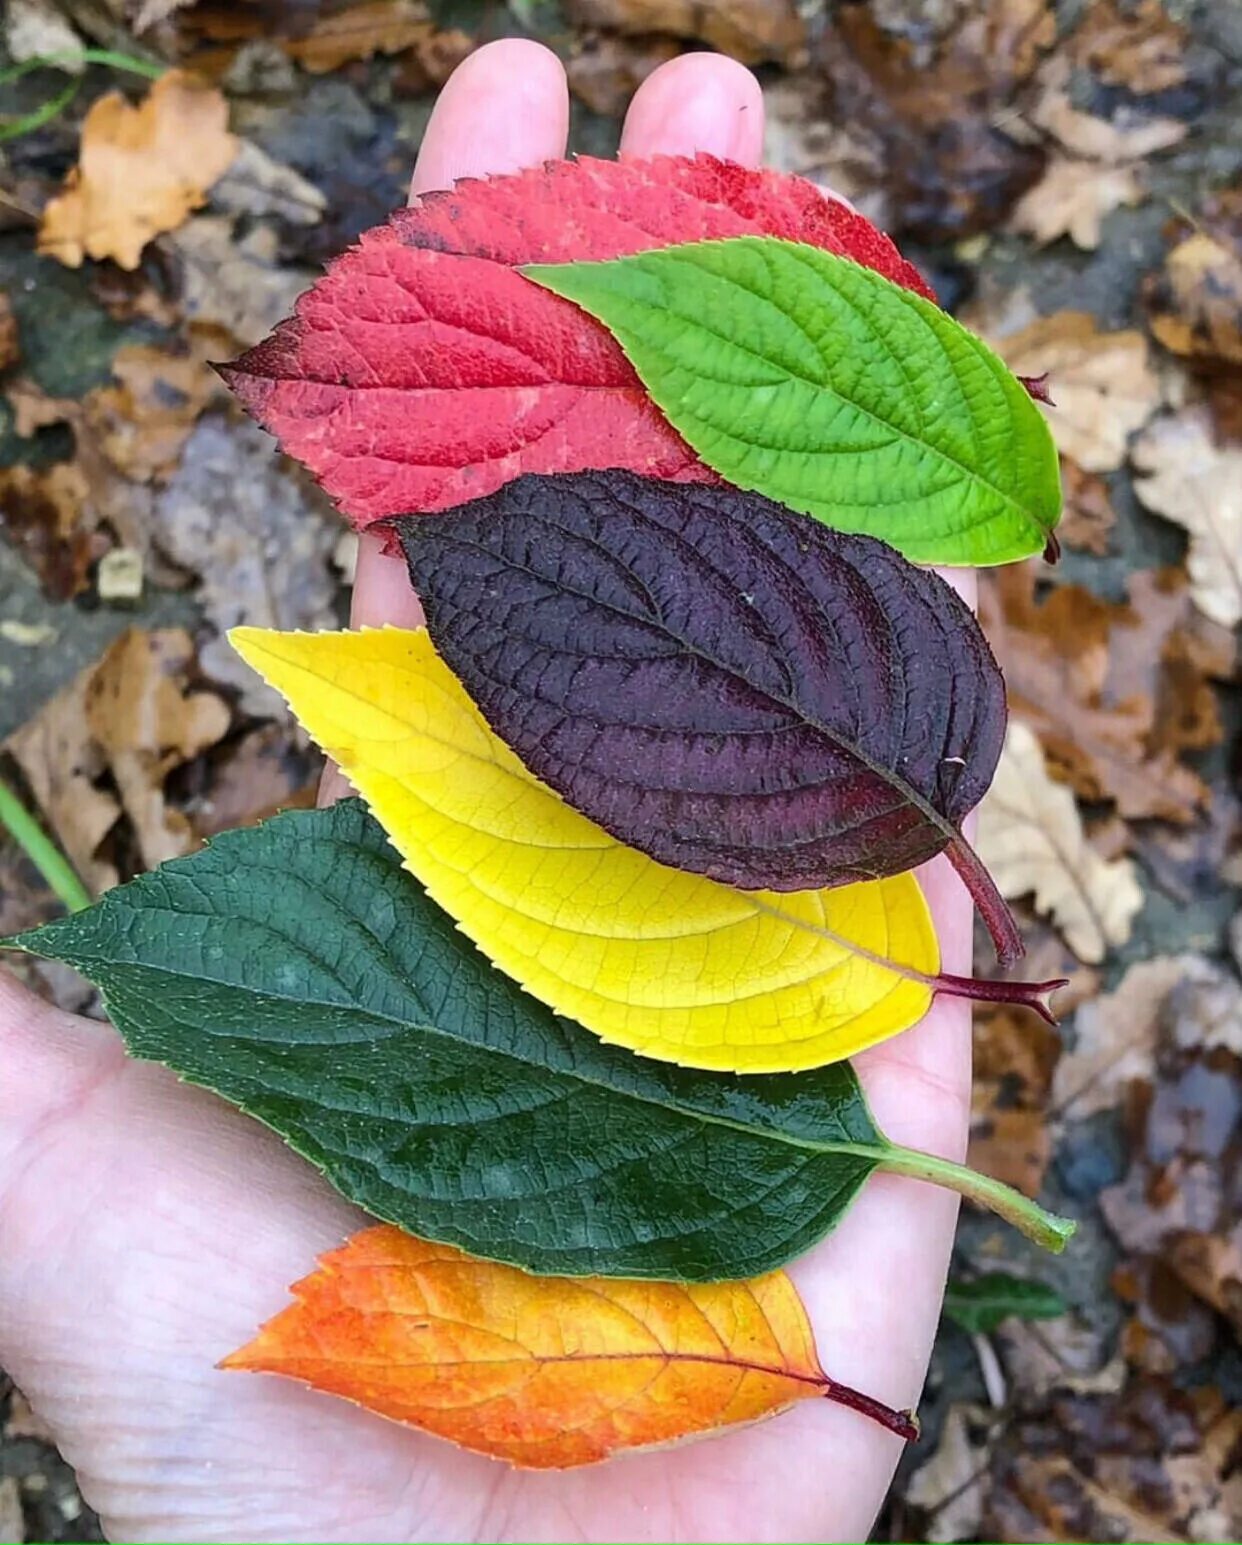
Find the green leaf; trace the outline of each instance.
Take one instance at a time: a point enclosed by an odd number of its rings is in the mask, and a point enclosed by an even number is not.
[[[1066,1313],[1066,1304],[1055,1289],[1039,1281],[1019,1278],[1000,1272],[992,1272],[967,1281],[953,1279],[946,1290],[943,1309],[947,1316],[969,1333],[991,1333],[1009,1316],[1029,1321],[1056,1318]]]
[[[524,267],[523,274],[584,308],[611,330],[664,415],[710,467],[739,488],[753,489],[841,530],[875,535],[917,562],[986,565],[1022,558],[1045,548],[1061,511],[1058,459],[1048,427],[1023,386],[987,346],[930,302],[859,265],[813,247],[769,237],[739,237],[674,246],[609,261]]]
[[[95,907],[11,941],[22,949],[70,963],[97,984],[130,1051],[208,1087],[277,1130],[354,1202],[415,1234],[542,1273],[711,1280],[762,1273],[801,1253],[834,1226],[877,1166],[939,1181],[980,1197],[1056,1245],[1065,1228],[1005,1189],[943,1161],[890,1145],[875,1128],[851,1069],[842,1063],[804,1075],[736,1076],[698,1072],[636,1057],[557,1017],[495,970],[416,885],[358,800],[328,810],[285,814],[256,829],[225,833],[205,849],[110,892]]]

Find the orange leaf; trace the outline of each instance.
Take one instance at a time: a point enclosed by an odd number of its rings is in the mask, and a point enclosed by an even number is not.
[[[656,1445],[767,1417],[798,1400],[827,1397],[866,1413],[906,1439],[918,1435],[915,1419],[830,1380],[819,1365],[810,1324],[791,1280],[781,1271],[753,1279],[708,1285],[531,1276],[512,1267],[475,1259],[452,1247],[420,1241],[388,1225],[361,1231],[292,1289],[297,1301],[266,1324],[252,1342],[223,1361],[224,1368],[280,1373],[478,1451],[530,1468],[565,1468],[600,1461],[621,1450]]]

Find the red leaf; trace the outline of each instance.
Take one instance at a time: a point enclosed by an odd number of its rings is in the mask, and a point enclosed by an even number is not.
[[[684,241],[749,234],[779,235],[847,256],[924,295],[932,295],[916,270],[870,222],[799,177],[750,169],[702,155],[613,162],[584,157],[496,179],[463,181],[450,191],[433,193],[365,234],[300,301],[294,317],[222,372],[249,411],[279,439],[284,450],[307,465],[358,527],[392,514],[441,509],[492,492],[517,475],[622,466],[648,476],[718,482],[660,415],[609,333],[577,308],[528,281],[514,270],[518,264],[608,258]]]

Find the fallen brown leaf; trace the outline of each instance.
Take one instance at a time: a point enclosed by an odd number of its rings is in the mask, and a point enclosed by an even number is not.
[[[1013,711],[1038,734],[1054,772],[1088,800],[1112,800],[1125,819],[1155,818],[1190,823],[1209,796],[1200,775],[1179,761],[1182,752],[1218,745],[1223,735],[1217,699],[1207,677],[1230,675],[1235,654],[1229,637],[1197,624],[1183,577],[1178,569],[1144,572],[1131,576],[1129,604],[1105,601],[1079,586],[1062,585],[1037,602],[1034,571],[1028,566],[1016,566],[981,577],[980,619],[1004,672]]]
[[[1234,189],[1212,201],[1199,227],[1188,230],[1167,254],[1163,271],[1148,284],[1146,295],[1152,330],[1163,346],[1200,368],[1210,370],[1242,370],[1242,191]]]
[[[69,175],[64,192],[45,207],[38,232],[38,249],[70,267],[79,267],[85,257],[112,259],[125,269],[137,268],[144,246],[157,234],[173,230],[205,200],[206,192],[230,165],[239,145],[228,129],[228,106],[221,92],[201,85],[183,71],[171,70],[160,78],[137,109],[115,90],[95,100],[83,123],[79,162]]]
[[[98,856],[100,846],[121,815],[121,807],[114,795],[96,785],[106,771],[105,759],[89,733],[85,708],[86,691],[95,669],[89,666],[7,739],[4,745],[21,767],[47,825],[89,890],[96,896],[116,885],[119,877],[114,864]]]
[[[996,227],[1043,171],[1046,155],[1041,144],[1020,142],[997,126],[1010,111],[1014,94],[1055,38],[1055,20],[1048,0],[999,0],[987,6],[955,5],[945,9],[950,22],[929,42],[883,25],[896,19],[869,6],[835,6],[820,49],[831,119],[866,147],[887,194],[887,218],[894,232],[930,241],[954,240]]]
[[[285,723],[266,723],[244,735],[237,743],[223,746],[204,769],[203,790],[192,799],[191,817],[196,836],[204,840],[222,831],[255,824],[285,809],[313,807],[322,770],[322,756],[291,735]]]
[[[1168,413],[1153,421],[1132,448],[1131,459],[1139,475],[1134,488],[1143,505],[1185,528],[1191,537],[1187,563],[1194,602],[1207,617],[1227,628],[1242,622],[1242,449],[1217,443],[1208,408],[1194,403],[1176,413]]]
[[[213,397],[221,395],[218,379],[200,356],[174,355],[147,344],[129,344],[116,351],[110,367],[116,384],[95,389],[83,399],[82,427],[92,435],[103,455],[119,473],[138,483],[164,479],[175,469],[185,443],[198,419]]]
[[[1037,1401],[1055,1390],[1090,1394],[1115,1393],[1124,1386],[1126,1371],[1123,1360],[1113,1355],[1105,1335],[1074,1310],[1058,1318],[1033,1322],[1011,1316],[998,1327],[996,1338],[1010,1384],[1027,1403]]]
[[[195,657],[192,643],[185,631],[174,629],[146,632],[130,628],[116,641],[93,672],[84,697],[89,732],[107,760],[123,806],[132,821],[144,866],[150,868],[190,850],[194,840],[186,815],[167,806],[163,786],[168,774],[223,739],[232,717],[224,701],[214,693],[188,687],[188,673]]]
[[[21,464],[0,469],[0,512],[6,536],[38,576],[48,598],[58,601],[68,600],[87,589],[90,568],[106,549],[108,542],[87,516],[88,482],[81,468],[71,463],[57,463],[43,469]]]
[[[1058,153],[1051,155],[1045,174],[1016,204],[1010,222],[1010,229],[1032,236],[1040,247],[1067,235],[1080,249],[1095,250],[1100,244],[1104,217],[1119,207],[1137,205],[1146,194],[1139,167],[1133,164],[1118,166],[1098,165]]]
[[[356,4],[319,16],[305,35],[283,42],[284,50],[304,68],[314,74],[328,73],[352,61],[369,59],[378,54],[393,55],[413,47],[428,38],[434,30],[429,11],[422,0],[362,0]]]
[[[946,1413],[936,1449],[917,1469],[904,1490],[904,1502],[928,1515],[928,1523],[918,1537],[935,1545],[977,1539],[983,1515],[995,1414],[980,1406],[954,1402]]]
[[[20,359],[20,344],[16,318],[7,294],[0,290],[0,371],[6,370]]]
[[[1052,1101],[1057,1114],[1078,1119],[1100,1110],[1119,1107],[1131,1082],[1152,1080],[1166,1005],[1170,992],[1182,980],[1208,979],[1210,968],[1198,956],[1184,955],[1161,957],[1132,965],[1116,988],[1080,1007],[1074,1019],[1075,1044],[1057,1063],[1052,1086]]]
[[[807,32],[794,0],[714,0],[710,5],[698,0],[566,0],[566,14],[572,24],[628,34],[665,33],[702,42],[749,65],[767,61],[793,66],[801,62]]]
[[[1154,117],[1123,107],[1110,121],[1075,108],[1071,99],[1072,62],[1066,57],[1055,53],[1040,68],[1038,97],[1027,116],[1036,129],[1054,138],[1065,151],[1083,160],[1113,166],[1136,162],[1179,143],[1188,133],[1188,125],[1174,118]]]
[[[1027,192],[1014,211],[1011,228],[1033,236],[1041,246],[1066,234],[1081,248],[1092,251],[1100,245],[1102,219],[1118,207],[1135,205],[1145,196],[1144,163],[1153,153],[1181,142],[1188,126],[1172,118],[1148,118],[1123,107],[1112,122],[1075,108],[1070,97],[1073,56],[1061,51],[1049,57],[1039,71],[1036,100],[1024,117],[1011,121],[1010,128],[1018,139],[1051,140],[1055,143],[1042,179]]]
[[[195,844],[188,820],[166,805],[163,786],[168,773],[220,739],[228,729],[230,713],[220,698],[192,687],[193,644],[183,629],[146,631],[132,628],[115,641],[96,664],[85,669],[4,743],[22,770],[49,827],[89,889],[98,894],[117,883],[116,865],[98,852],[123,811],[131,818],[142,861],[148,867],[190,849]]]
[[[1122,1331],[1120,1348],[1129,1366],[1147,1373],[1173,1374],[1181,1367],[1200,1363],[1214,1352],[1218,1340],[1216,1319],[1211,1309],[1192,1293],[1166,1260],[1155,1257],[1139,1257],[1127,1259],[1113,1272],[1110,1284],[1118,1298],[1135,1309]]]
[[[1146,1098],[1131,1105],[1137,1120],[1130,1168],[1123,1181],[1101,1193],[1100,1206],[1109,1225],[1127,1251],[1160,1257],[1191,1291],[1242,1330],[1242,1231],[1233,1184],[1242,1108],[1242,988],[1234,976],[1199,956],[1185,956],[1158,963],[1172,980],[1156,979],[1149,995],[1132,994],[1134,1012],[1156,1027],[1138,1046],[1128,1020],[1114,1029],[1112,1039],[1126,1045],[1122,1067],[1151,1086]],[[1107,1033],[1097,1041],[1101,1057],[1110,1040]],[[1143,968],[1133,967],[1125,982]]]
[[[972,1121],[967,1162],[982,1173],[1013,1187],[1029,1198],[1039,1196],[1052,1154],[1052,1135],[1043,1112],[1035,1110],[992,1106],[980,1109],[978,1101]]]
[[[1032,894],[1037,911],[1049,913],[1079,959],[1090,964],[1102,960],[1109,947],[1125,943],[1144,898],[1131,863],[1127,859],[1106,860],[1088,843],[1071,791],[1049,777],[1037,737],[1027,724],[1012,719],[994,782],[979,808],[978,848],[1003,894],[1011,898]]]
[[[974,1069],[969,1164],[1033,1196],[1038,1195],[1052,1150],[1046,1111],[1054,1069],[1063,1046],[1059,1032],[1051,1025],[1030,1026],[1024,1014],[999,1006],[985,1009],[974,1021]],[[1027,972],[1070,977],[1070,986],[1058,995],[1057,1010],[1063,1017],[1096,989],[1096,973],[1079,965],[1052,931],[1037,925],[1029,931]]]
[[[1137,95],[1160,92],[1182,84],[1187,74],[1185,55],[1188,40],[1185,28],[1173,19],[1159,0],[1139,0],[1139,4],[1123,7],[1118,0],[1094,0],[1084,11],[1068,42],[1067,55],[1076,66],[1093,71],[1104,83],[1126,87]]]
[[[1159,406],[1160,392],[1145,335],[1135,329],[1101,333],[1093,316],[1085,312],[1061,311],[1040,319],[1005,337],[989,336],[989,341],[1016,374],[1037,376],[1047,371],[1054,404],[1047,417],[1060,450],[1086,471],[1101,473],[1121,467],[1130,435],[1143,426]],[[988,335],[985,317],[981,329]]]
[[[66,599],[86,589],[88,569],[110,549],[107,530],[145,561],[149,553],[152,484],[165,480],[176,465],[196,421],[211,399],[224,396],[222,384],[206,363],[207,339],[189,353],[175,355],[145,344],[122,346],[112,361],[113,384],[95,388],[80,399],[53,399],[31,382],[19,379],[7,389],[18,435],[28,437],[50,424],[67,424],[74,433],[74,460],[38,472],[19,466],[0,471],[0,504],[50,596]]]

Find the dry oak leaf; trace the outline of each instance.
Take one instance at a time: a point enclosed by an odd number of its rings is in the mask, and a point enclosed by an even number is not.
[[[1067,235],[1082,250],[1095,250],[1100,245],[1103,218],[1119,207],[1139,204],[1145,192],[1139,168],[1135,165],[1110,166],[1098,165],[1055,152],[1050,158],[1044,176],[1017,202],[1010,220],[1010,229],[1032,236],[1040,247]]]
[[[89,487],[84,471],[76,463],[55,463],[44,469],[21,463],[0,469],[0,516],[7,541],[20,552],[36,573],[49,599],[66,601],[87,589],[90,567],[107,550],[108,542],[87,514]]]
[[[230,711],[216,695],[194,690],[188,681],[195,651],[188,634],[182,629],[153,630],[128,629],[93,666],[87,667],[4,743],[22,770],[52,832],[89,888],[97,894],[118,883],[114,865],[98,856],[99,847],[124,809],[132,820],[144,864],[149,868],[196,845],[188,821],[166,803],[163,785],[168,773],[223,737],[229,727]],[[111,772],[119,799],[100,783]]]
[[[1047,373],[1055,406],[1047,415],[1060,452],[1088,472],[1114,471],[1123,464],[1129,436],[1144,425],[1160,404],[1160,387],[1151,363],[1147,338],[1136,329],[1102,333],[1090,313],[1065,310],[1037,320],[1009,336],[988,340],[1014,373],[1031,377]]]
[[[427,7],[419,0],[364,0],[343,9],[332,9],[316,19],[311,29],[304,36],[282,42],[283,49],[304,68],[314,74],[329,73],[354,60],[366,60],[377,54],[396,54],[425,42],[435,30]]]
[[[124,269],[137,269],[144,246],[156,235],[177,228],[191,211],[204,203],[208,188],[230,167],[239,143],[228,130],[228,108],[223,94],[180,70],[170,70],[157,81],[141,104],[135,108],[117,91],[96,99],[83,122],[78,165],[69,174],[64,192],[45,206],[38,233],[38,250],[75,269],[87,258],[115,260]]]
[[[118,472],[137,482],[164,481],[175,471],[193,427],[214,396],[221,395],[219,381],[204,360],[193,354],[174,355],[148,344],[129,344],[118,350],[109,367],[116,384],[95,389],[83,399],[84,426],[93,436],[101,452]]]
[[[1071,156],[1112,166],[1141,160],[1179,143],[1188,134],[1188,125],[1174,118],[1148,116],[1123,110],[1113,122],[1074,108],[1069,94],[1073,67],[1069,59],[1056,53],[1046,61],[1039,74],[1040,95],[1028,116],[1033,125],[1057,141]]]
[[[1219,743],[1223,733],[1215,693],[1205,677],[1229,675],[1234,655],[1226,640],[1207,637],[1189,626],[1186,582],[1178,569],[1144,572],[1130,577],[1130,604],[1105,601],[1079,586],[1061,585],[1037,603],[1033,569],[1015,565],[984,577],[980,590],[980,619],[1004,674],[1013,711],[1036,731],[1055,772],[1086,799],[1112,799],[1125,819],[1156,818],[1189,824],[1208,799],[1208,789],[1197,773],[1177,760],[1183,750],[1202,750]]]
[[[1040,94],[1027,123],[1015,123],[1016,137],[1050,137],[1055,143],[1042,178],[1025,195],[1013,212],[1012,228],[1032,235],[1040,245],[1068,234],[1078,247],[1093,251],[1100,243],[1102,218],[1121,205],[1134,206],[1144,196],[1143,165],[1151,154],[1179,143],[1188,127],[1175,119],[1135,117],[1123,113],[1121,123],[1110,122],[1074,108],[1070,99],[1071,64],[1069,58],[1056,53],[1042,67],[1039,78]]]
[[[699,0],[567,0],[566,13],[572,24],[627,34],[665,33],[702,42],[747,64],[771,61],[789,66],[803,62],[807,30],[795,0],[713,0],[708,5]]]
[[[6,370],[20,358],[20,342],[17,324],[8,295],[0,290],[0,371]]]
[[[996,776],[979,809],[978,849],[1003,894],[1012,899],[1032,893],[1037,911],[1049,913],[1077,957],[1087,963],[1101,962],[1109,948],[1126,942],[1144,898],[1132,864],[1126,859],[1104,860],[1088,842],[1071,790],[1051,780],[1035,733],[1019,720],[1011,720]]]
[[[186,816],[166,803],[163,783],[169,773],[219,742],[228,732],[232,714],[223,700],[211,691],[191,689],[187,679],[195,654],[189,635],[179,628],[146,632],[130,628],[116,641],[95,670],[85,692],[86,717],[91,736],[106,758],[124,807],[133,823],[145,867],[152,868],[193,848],[194,836]]]
[[[1058,1116],[1069,1114],[1075,1120],[1121,1104],[1130,1081],[1152,1083],[1171,993],[1185,982],[1202,989],[1203,1003],[1211,1002],[1209,991],[1220,979],[1220,971],[1200,956],[1185,954],[1159,957],[1132,965],[1115,989],[1082,1005],[1074,1016],[1075,1044],[1058,1061],[1052,1083],[1052,1104]],[[1242,1002],[1235,991],[1230,1002],[1214,1015],[1212,1024],[1196,1023],[1196,1040],[1204,1046],[1226,1045],[1242,1055]]]
[[[1092,70],[1105,84],[1123,86],[1136,94],[1158,93],[1179,85],[1186,79],[1186,29],[1171,18],[1160,0],[1141,0],[1124,8],[1115,0],[1095,0],[1087,7],[1067,46],[1067,55],[1077,67]]]
[[[779,1271],[755,1279],[709,1284],[538,1277],[382,1226],[365,1230],[321,1258],[317,1271],[292,1287],[296,1302],[266,1324],[252,1342],[223,1361],[224,1369],[280,1373],[466,1447],[528,1469],[561,1469],[595,1463],[623,1451],[659,1445],[766,1418],[800,1400],[826,1398],[850,1405],[909,1438],[918,1434],[912,1414],[896,1412],[831,1380],[820,1368],[809,1321],[791,1280]]]
[[[1167,253],[1164,271],[1150,288],[1148,298],[1151,328],[1158,341],[1167,349],[1208,369],[1223,367],[1235,370],[1242,368],[1242,244],[1206,229],[1193,231]]]
[[[1151,424],[1132,448],[1131,458],[1137,473],[1134,489],[1144,506],[1185,528],[1191,537],[1187,562],[1193,599],[1205,616],[1229,629],[1242,621],[1242,449],[1217,443],[1207,405],[1193,404],[1176,413],[1165,414]]]

